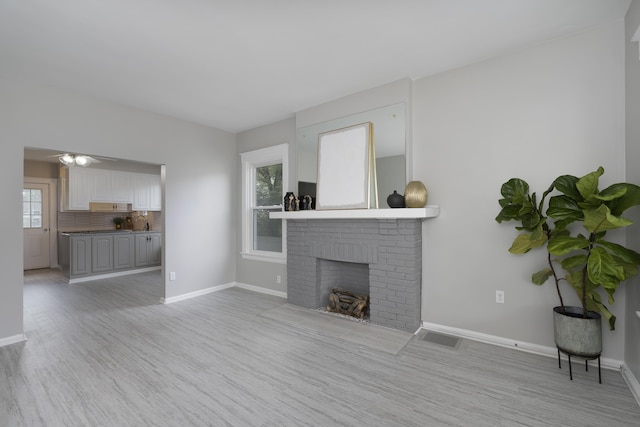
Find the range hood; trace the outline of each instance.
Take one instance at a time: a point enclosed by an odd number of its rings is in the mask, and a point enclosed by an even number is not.
[[[132,204],[122,203],[98,202],[89,202],[89,210],[92,212],[132,212]]]

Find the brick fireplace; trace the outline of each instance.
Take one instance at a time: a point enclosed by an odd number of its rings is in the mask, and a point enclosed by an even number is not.
[[[289,303],[311,309],[326,307],[332,286],[338,286],[359,292],[368,293],[370,298],[369,310],[371,323],[414,333],[420,326],[421,318],[422,220],[414,218],[386,219],[357,218],[353,219],[299,219],[287,221],[287,294]]]

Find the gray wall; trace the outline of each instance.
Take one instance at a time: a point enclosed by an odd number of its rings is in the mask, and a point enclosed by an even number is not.
[[[237,170],[236,179],[238,183],[237,192],[242,195],[241,181],[241,172],[240,154],[259,149],[285,143],[289,143],[289,188],[284,191],[292,191],[297,194],[295,142],[295,117],[261,127],[237,134],[236,155],[235,163]],[[241,251],[242,228],[239,220],[242,207],[240,196],[235,204],[238,220],[237,238],[236,239],[237,249],[235,253],[237,265],[236,279],[238,283],[263,287],[278,292],[286,292],[286,264],[251,260],[242,258]],[[281,275],[281,283],[277,284],[277,275]]]
[[[640,116],[640,50],[638,42],[631,42],[631,39],[640,26],[640,1],[634,0],[627,13],[626,20],[626,32],[625,36],[626,46],[626,159],[626,168],[627,180],[640,185],[640,120],[637,120]],[[624,321],[626,329],[625,346],[625,362],[636,378],[640,378],[640,319],[635,315],[635,311],[640,309],[640,278],[636,277],[627,287],[626,310],[626,317],[619,321]],[[627,242],[635,251],[640,251],[640,226],[628,228],[627,237]],[[630,218],[640,224],[640,213],[636,210]]]
[[[551,283],[539,288],[530,282],[531,274],[543,268],[546,256],[541,251],[519,256],[507,252],[516,233],[512,225],[495,223],[501,184],[513,177],[521,177],[541,194],[558,175],[567,174],[582,176],[602,165],[607,172],[601,181],[603,186],[625,180],[624,93],[624,25],[619,22],[530,48],[523,51],[416,81],[414,85],[414,179],[423,181],[429,191],[429,203],[441,206],[441,216],[424,223],[423,278],[423,321],[555,348],[552,330],[552,308],[558,301]],[[604,331],[604,357],[623,360],[625,324],[621,321],[615,332]],[[616,294],[615,314],[624,320],[625,298],[624,290]],[[567,285],[565,303],[578,304],[575,294]],[[505,304],[495,303],[496,290],[505,291]]]
[[[429,204],[440,205],[441,213],[438,218],[425,220],[423,227],[423,261],[422,321],[495,336],[516,342],[553,347],[551,308],[559,303],[552,286],[537,287],[530,282],[530,276],[544,264],[544,253],[513,256],[507,250],[516,233],[511,225],[496,223],[500,185],[513,176],[523,177],[536,189],[546,189],[556,176],[567,173],[581,176],[602,165],[606,170],[602,185],[625,180],[624,91],[624,24],[618,22],[498,58],[411,82],[399,81],[299,112],[296,118],[299,127],[397,102],[407,102],[409,154],[410,178],[423,181],[429,192]],[[620,321],[615,332],[605,331],[605,357],[622,360],[624,356],[625,321]],[[251,141],[262,141],[261,147],[282,142],[271,137],[273,129],[266,126],[251,134]],[[625,319],[625,293],[623,289],[617,293],[613,310],[620,319]],[[261,284],[260,278],[274,272],[257,265],[251,274],[255,284]],[[495,304],[495,290],[505,291],[505,304]],[[572,289],[565,289],[566,301],[578,303]],[[623,243],[624,234],[613,236]]]
[[[0,183],[0,197],[3,201],[0,250],[0,270],[4,272],[0,291],[0,340],[15,338],[23,333],[23,292],[21,207],[21,192],[24,170],[23,159],[25,146],[64,151],[74,151],[166,165],[164,200],[164,271],[176,271],[177,279],[171,282],[164,278],[166,298],[235,281],[236,214],[229,206],[236,206],[236,163],[235,136],[225,132],[150,113],[64,92],[33,87],[0,79],[0,138],[4,155],[13,161],[5,162]]]

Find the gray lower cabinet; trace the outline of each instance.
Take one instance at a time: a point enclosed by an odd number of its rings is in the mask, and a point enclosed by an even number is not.
[[[161,265],[161,254],[162,242],[161,233],[154,232],[150,233],[136,234],[135,247],[135,268],[144,267],[157,265]]]
[[[114,252],[113,267],[114,270],[129,269],[134,267],[134,248],[135,240],[133,234],[117,234],[113,236],[113,254]]]
[[[92,256],[91,258],[92,248],[91,237],[87,236],[79,236],[70,238],[70,252],[69,273],[73,276],[86,275],[92,273]]]
[[[92,250],[92,273],[101,273],[108,272],[113,270],[113,236],[109,235],[91,236]]]
[[[112,233],[88,234],[80,233],[60,233],[58,243],[59,261],[64,273],[71,279],[117,271],[132,270],[137,268],[159,266],[161,262],[162,233],[158,232],[131,233],[123,232],[116,232]]]

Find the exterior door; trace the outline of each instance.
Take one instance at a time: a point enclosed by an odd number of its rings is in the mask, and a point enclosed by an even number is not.
[[[24,259],[24,269],[27,270],[50,267],[50,240],[51,236],[49,220],[49,184],[25,183],[23,189],[23,237]]]

